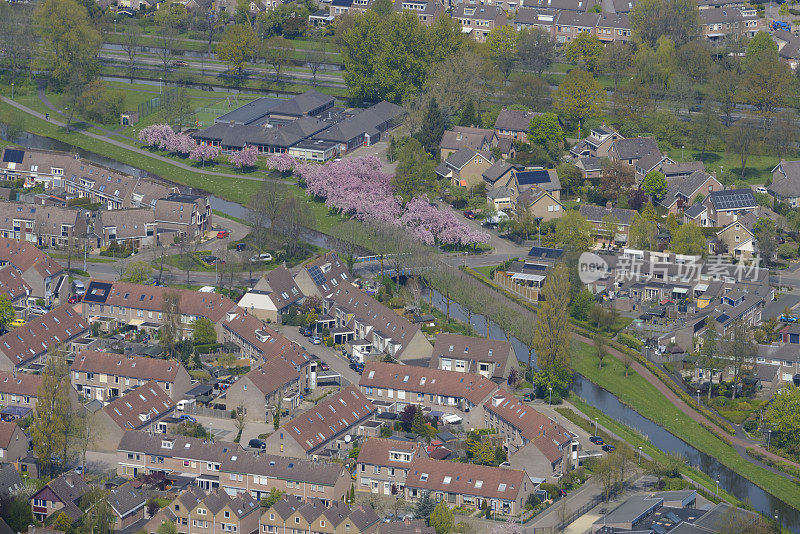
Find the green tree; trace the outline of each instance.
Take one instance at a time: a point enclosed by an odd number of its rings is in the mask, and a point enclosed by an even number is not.
[[[175,291],[167,291],[164,296],[162,304],[162,324],[159,330],[159,343],[163,348],[166,356],[170,358],[176,358],[175,348],[180,336],[179,332],[181,319],[180,300],[180,294]]]
[[[706,243],[706,239],[701,229],[696,224],[690,223],[685,223],[679,227],[674,236],[671,243],[671,247],[674,252],[678,254],[693,255],[705,255],[707,251]]]
[[[270,508],[280,500],[285,493],[285,491],[278,490],[277,488],[273,487],[270,491],[267,497],[263,498],[261,502],[261,506],[265,508]]]
[[[729,150],[738,154],[740,162],[740,176],[743,181],[745,178],[745,174],[746,164],[753,149],[755,141],[753,133],[755,129],[753,124],[746,120],[742,119],[728,129],[726,136],[726,145]]]
[[[724,125],[730,125],[732,121],[732,114],[735,109],[740,81],[741,76],[729,70],[722,70],[712,78],[710,83],[712,96],[719,106],[719,110],[725,118]]]
[[[766,61],[770,62],[779,60],[778,49],[777,45],[770,35],[763,30],[758,32],[749,40],[747,44],[745,57],[743,63],[746,70],[752,70],[758,62]]]
[[[182,87],[174,90],[171,97],[165,103],[163,109],[164,115],[168,122],[176,124],[180,133],[184,124],[195,113],[195,108],[186,88]]]
[[[256,37],[255,33],[249,24],[235,24],[227,27],[215,49],[218,58],[228,64],[230,71],[234,71],[239,75],[241,75],[246,62],[254,56]]]
[[[633,248],[645,250],[654,250],[656,242],[657,228],[654,222],[639,214],[635,214],[628,233],[628,242]]]
[[[156,530],[156,534],[177,534],[177,529],[175,523],[172,521],[163,521]]]
[[[555,231],[555,240],[559,245],[581,251],[585,251],[589,249],[593,242],[592,236],[593,228],[591,223],[582,215],[578,211],[570,210],[557,220]]]
[[[429,192],[434,192],[436,185],[436,175],[434,161],[416,138],[410,137],[405,139],[397,155],[398,162],[395,175],[392,181],[395,192],[405,201]]]
[[[553,105],[562,117],[571,122],[578,122],[579,131],[582,123],[587,119],[598,116],[601,112],[601,106],[605,98],[605,94],[602,88],[589,72],[581,69],[573,69],[566,76],[553,94]]]
[[[534,28],[530,30],[523,30],[520,34],[517,46],[518,59],[524,68],[533,72],[538,76],[552,64],[556,56],[555,42],[550,33],[538,28]]]
[[[474,104],[472,100],[468,100],[461,112],[458,125],[468,127],[481,127],[481,121]]]
[[[593,342],[593,348],[595,356],[598,360],[598,365],[599,369],[602,369],[602,363],[608,352],[607,348],[608,344],[608,339],[600,333],[594,335]]]
[[[701,149],[700,161],[704,161],[708,144],[720,134],[721,126],[719,118],[719,110],[715,104],[708,100],[703,103],[700,113],[694,114],[691,119],[692,129],[692,134],[697,141]]]
[[[633,54],[633,50],[631,45],[619,41],[615,41],[605,46],[601,64],[602,71],[613,79],[615,93],[618,88],[620,81],[628,77],[631,69]]]
[[[53,349],[41,374],[41,382],[37,394],[37,400],[33,424],[31,428],[31,436],[34,451],[44,471],[51,477],[55,475],[56,469],[53,459],[61,455],[67,446],[71,412],[69,393],[71,387],[68,367],[64,358]],[[68,458],[61,458],[61,462],[66,462]]]
[[[452,530],[454,526],[454,518],[453,513],[444,501],[438,503],[430,514],[429,525],[434,528],[437,534],[449,534]]]
[[[679,227],[679,223],[678,223],[676,215],[674,213],[670,213],[667,217],[665,223],[666,228],[668,233],[670,237],[674,236],[677,231]]]
[[[436,153],[444,132],[447,128],[448,124],[447,118],[440,108],[436,100],[431,98],[423,116],[421,127],[414,136],[429,153]]]
[[[83,524],[87,527],[89,532],[100,534],[110,534],[114,531],[115,515],[113,510],[108,500],[109,495],[108,491],[100,488],[93,488],[81,498],[81,507],[86,510],[83,520]]]
[[[560,163],[556,169],[563,192],[569,194],[574,194],[583,183],[583,175],[581,170],[573,164],[569,163]]]
[[[584,287],[575,297],[570,305],[570,315],[580,321],[584,321],[588,319],[590,310],[591,310],[595,303],[595,298],[591,291]]]
[[[53,528],[58,531],[65,532],[69,532],[72,528],[73,521],[66,513],[62,511],[58,515],[53,523]]]
[[[594,72],[599,68],[604,49],[603,45],[597,36],[589,32],[581,32],[576,38],[569,42],[566,48],[566,54],[567,60],[590,72]]]
[[[15,319],[15,311],[8,295],[4,293],[5,294],[0,294],[0,327],[6,327],[9,323]]]
[[[753,226],[754,233],[760,254],[768,262],[772,262],[776,253],[778,244],[777,239],[777,231],[774,221],[765,217],[760,217]]]
[[[416,519],[422,519],[427,522],[437,504],[431,497],[429,492],[425,491],[417,502],[414,511],[414,515]]]
[[[664,174],[656,170],[651,170],[644,178],[642,184],[642,189],[647,193],[655,200],[661,200],[667,192],[668,187],[666,178]]]
[[[86,8],[73,0],[46,0],[41,2],[35,11],[33,17],[35,31],[41,42],[39,59],[42,67],[49,70],[53,81],[57,87],[63,88],[77,76],[89,80],[94,78],[99,69],[98,57],[101,41],[99,33],[89,19]]]
[[[498,26],[491,30],[486,39],[486,45],[492,60],[506,81],[512,71],[517,55],[517,46],[519,38],[519,34],[513,25]]]
[[[543,301],[540,306],[535,327],[533,346],[538,356],[537,362],[540,369],[547,371],[558,377],[568,373],[570,368],[569,359],[569,321],[568,316],[569,292],[569,274],[565,264],[561,263],[554,267],[545,282],[542,292]]]
[[[275,82],[279,83],[281,79],[280,75],[283,68],[290,63],[294,47],[291,41],[279,36],[274,36],[262,42],[259,48],[259,54],[273,69],[275,73]]]
[[[654,47],[658,39],[664,35],[677,44],[681,45],[694,39],[699,35],[701,24],[698,7],[696,0],[642,0],[635,5],[630,15],[630,23],[636,37]]]
[[[419,435],[424,437],[428,435],[427,424],[425,423],[425,419],[422,410],[418,409],[415,413],[412,422],[411,428],[413,432]]]
[[[556,145],[561,146],[564,138],[564,133],[559,122],[558,117],[555,113],[547,112],[533,117],[529,123],[528,132],[528,141],[547,147],[551,145]]]
[[[712,382],[714,373],[720,369],[724,364],[720,357],[719,350],[719,341],[717,332],[713,324],[713,319],[707,317],[706,322],[707,328],[703,335],[703,342],[700,349],[698,365],[703,369],[707,370],[708,374],[708,399],[711,400],[712,388]]]
[[[800,388],[790,384],[776,394],[765,413],[765,419],[772,431],[771,445],[782,448],[795,447],[800,443]]]
[[[153,269],[150,264],[140,261],[136,261],[130,263],[126,266],[122,280],[125,281],[137,284],[144,284],[149,280]]]
[[[193,342],[196,344],[207,344],[216,343],[217,339],[217,335],[212,322],[206,318],[197,318],[192,324]]]

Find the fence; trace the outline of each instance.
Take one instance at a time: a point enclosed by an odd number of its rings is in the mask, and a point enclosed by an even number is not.
[[[185,409],[185,413],[195,415],[218,418],[227,419],[231,418],[230,412],[226,410],[222,410],[200,406],[195,404],[187,405]]]
[[[512,293],[533,303],[538,303],[539,288],[524,286],[516,283],[509,277],[505,271],[497,270],[494,274],[493,281],[504,289]]]
[[[151,99],[145,102],[138,104],[137,109],[140,121],[144,117],[160,109],[165,106],[174,99],[175,99],[179,92],[179,89],[175,88],[164,92],[158,96]]]

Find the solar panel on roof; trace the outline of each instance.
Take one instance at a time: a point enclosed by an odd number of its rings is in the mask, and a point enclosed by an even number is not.
[[[3,162],[22,164],[24,157],[24,151],[16,149],[6,149],[3,156]]]
[[[517,180],[520,185],[528,185],[551,182],[548,170],[540,169],[536,170],[526,171],[517,173]]]
[[[319,266],[313,266],[308,269],[309,274],[316,285],[321,285],[325,283],[325,279],[323,274]]]

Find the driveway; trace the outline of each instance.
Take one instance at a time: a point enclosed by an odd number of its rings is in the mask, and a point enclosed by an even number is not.
[[[318,356],[321,360],[329,365],[331,371],[338,373],[343,377],[342,386],[344,387],[350,384],[358,384],[360,379],[360,375],[348,367],[350,362],[338,351],[323,345],[314,345],[310,342],[310,338],[306,338],[300,334],[297,326],[287,326],[278,327],[279,332],[291,340],[297,342],[310,354]]]

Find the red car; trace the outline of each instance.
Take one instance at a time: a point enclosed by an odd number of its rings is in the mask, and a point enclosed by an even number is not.
[[[78,303],[82,301],[83,295],[73,295],[68,298],[68,303],[73,304]]]
[[[471,219],[475,219],[475,213],[471,210],[466,210],[468,211],[464,211],[463,214],[466,218]]]
[[[226,230],[220,230],[219,232],[218,230],[217,237],[219,239],[223,239],[228,237],[229,236],[229,232]]]

